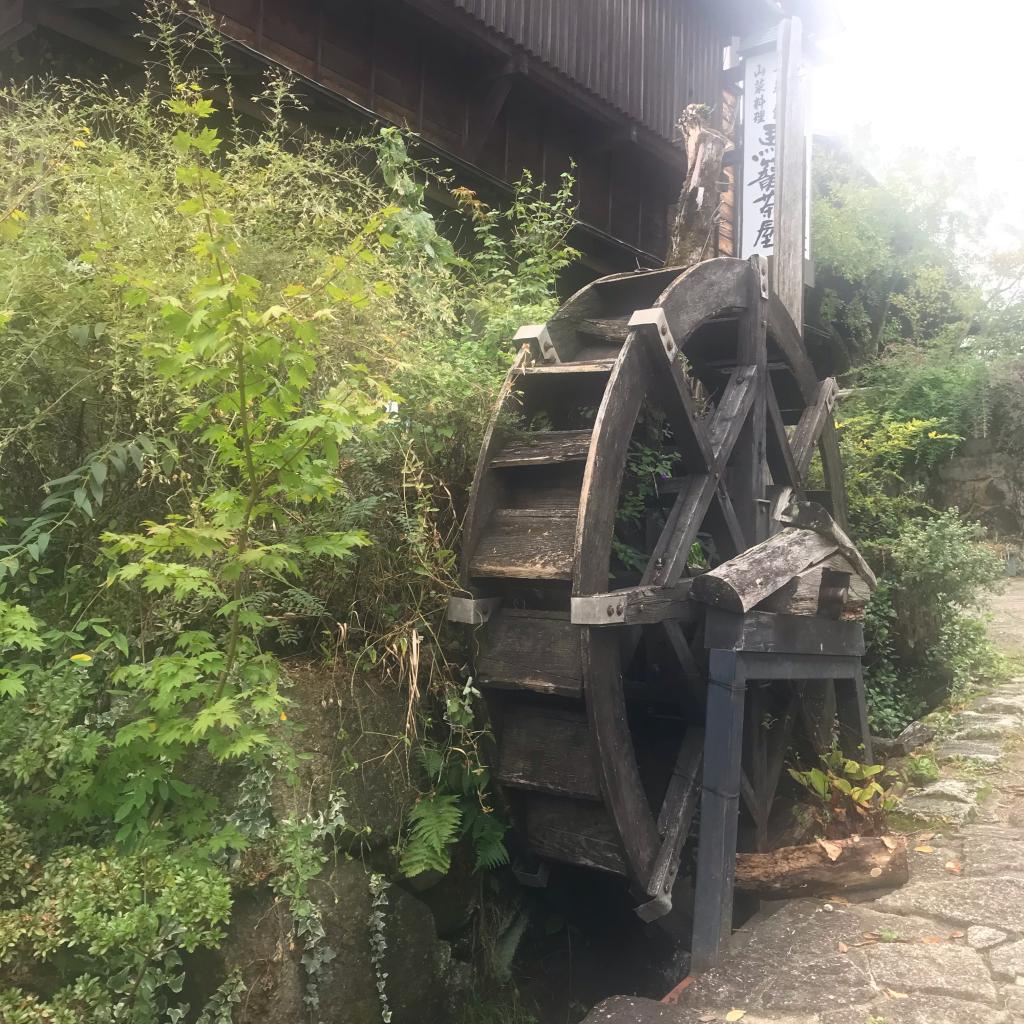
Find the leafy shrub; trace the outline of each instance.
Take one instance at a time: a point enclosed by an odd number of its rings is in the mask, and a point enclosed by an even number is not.
[[[884,572],[868,606],[865,620],[869,658],[868,665],[869,711],[874,729],[892,736],[927,707],[933,707],[950,695],[961,699],[975,683],[995,670],[995,660],[981,621],[975,615],[979,600],[1003,577],[1000,561],[979,543],[979,527],[963,522],[953,509],[928,518],[908,520],[886,552]]]
[[[835,746],[819,756],[820,766],[805,771],[789,768],[790,776],[807,790],[814,800],[812,812],[818,829],[828,838],[841,838],[855,833],[876,834],[885,829],[884,813],[892,807],[892,802],[880,780],[884,778],[885,770],[882,765],[865,765],[847,757]]]
[[[0,1015],[12,1020],[176,1021],[181,950],[217,943],[230,908],[227,877],[208,864],[245,865],[244,847],[264,843],[274,887],[292,906],[311,979],[331,956],[308,888],[343,820],[339,808],[273,821],[266,806],[221,805],[232,779],[291,772],[297,759],[279,653],[300,650],[384,665],[410,692],[410,729],[435,735],[441,761],[429,789],[456,797],[460,833],[470,836],[482,867],[502,862],[504,828],[491,811],[470,703],[437,642],[461,513],[453,499],[471,474],[481,431],[512,353],[511,327],[550,315],[556,274],[575,254],[565,243],[573,212],[569,178],[553,196],[525,178],[508,209],[491,209],[466,190],[456,190],[455,232],[469,226],[474,258],[460,255],[424,205],[427,185],[451,186],[436,169],[414,162],[397,130],[366,139],[327,139],[291,131],[288,83],[270,78],[260,99],[267,117],[257,128],[214,106],[212,86],[231,84],[217,68],[218,39],[209,26],[177,23],[160,3],[150,10],[170,93],[149,83],[132,96],[70,79],[8,87],[1,92],[0,161],[7,214],[0,218],[0,452],[4,467],[0,516],[0,847],[23,868],[0,867],[0,908],[11,908],[3,945],[20,966],[60,958],[61,981],[38,997],[14,986],[0,994]],[[230,979],[199,1020],[225,1022],[239,989]],[[211,49],[214,60],[201,79],[183,70]],[[116,876],[119,902],[100,885]]]

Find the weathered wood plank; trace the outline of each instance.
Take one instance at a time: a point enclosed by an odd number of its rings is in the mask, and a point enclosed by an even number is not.
[[[498,453],[491,461],[490,465],[497,468],[548,465],[585,460],[588,455],[592,431],[587,430],[537,432],[507,439]]]
[[[702,719],[706,703],[707,679],[698,664],[691,648],[679,624],[675,621],[667,620],[662,624],[672,650],[680,667],[683,699],[683,703],[690,706]]]
[[[797,530],[789,529],[776,534],[697,578],[690,591],[694,599],[736,613],[748,611],[805,569],[827,557],[837,550],[837,543],[812,530]]]
[[[586,627],[581,638],[587,711],[602,774],[602,787],[607,807],[621,840],[630,876],[643,886],[657,849],[657,833],[638,768],[621,683],[618,632]],[[635,332],[629,334],[595,418],[593,445],[584,473],[575,554],[572,597],[589,596],[606,590],[619,488],[627,455],[630,436],[644,396],[643,355]]]
[[[472,590],[470,582],[472,555],[476,549],[486,523],[504,495],[504,485],[496,475],[489,472],[489,463],[503,443],[499,425],[508,405],[518,380],[528,360],[528,352],[519,351],[503,383],[496,406],[484,434],[469,496],[468,511],[464,525],[462,555],[460,563],[460,582],[465,590]]]
[[[571,602],[571,621],[576,624],[597,626],[610,625],[635,625],[652,624],[671,619],[681,622],[691,622],[696,614],[694,606],[689,600],[690,580],[682,580],[672,586],[640,586],[583,597],[572,597]]]
[[[834,405],[837,388],[834,378],[828,378],[818,384],[813,398],[801,417],[794,431],[791,446],[795,466],[800,480],[805,480],[814,452],[815,447]]]
[[[712,474],[694,474],[684,478],[683,484],[667,517],[665,526],[651,555],[642,580],[642,585],[670,585],[678,581],[686,567],[690,549],[697,535],[716,489],[716,480]]]
[[[858,618],[863,612],[863,593],[869,593],[866,582],[859,575],[856,595],[851,598],[850,592],[855,572],[854,567],[838,552],[798,574],[781,588],[758,604],[757,610],[794,615],[819,615],[830,618]]]
[[[583,375],[605,376],[610,374],[615,364],[614,359],[568,362],[552,365],[527,366],[521,373],[526,379],[568,377]]]
[[[579,627],[572,625],[565,613],[502,608],[493,616],[486,629],[481,631],[481,650],[475,662],[479,686],[499,689],[521,689],[567,697],[581,697],[583,684]]]
[[[783,419],[774,390],[770,382],[767,391],[767,457],[774,484],[795,488],[800,486],[802,482],[792,451]]]
[[[707,615],[705,631],[705,644],[712,649],[768,654],[823,655],[858,657],[865,652],[862,623],[801,616],[790,616],[758,611],[737,614],[710,608]]]
[[[735,445],[755,398],[757,375],[757,366],[738,366],[732,373],[713,415],[709,433],[715,468],[721,469]]]
[[[742,531],[749,543],[757,543],[767,535],[767,518],[759,513],[758,502],[764,499],[768,480],[765,428],[766,424],[767,350],[767,315],[768,293],[766,260],[757,255],[748,261],[748,287],[750,295],[747,308],[740,320],[740,330],[737,345],[737,362],[755,367],[754,397],[750,410],[743,423],[736,442],[728,477],[729,489]]]
[[[584,318],[580,320],[577,328],[578,332],[588,337],[597,339],[606,343],[623,343],[629,331],[628,316],[617,318]]]
[[[528,706],[518,707],[506,707],[501,716],[496,779],[505,786],[582,799],[601,800],[600,776],[584,712]]]
[[[528,842],[535,853],[556,860],[622,874],[626,874],[626,863],[615,827],[605,808],[588,801],[536,795],[526,798],[525,829]]]
[[[689,728],[684,736],[658,817],[658,830],[663,839],[647,885],[647,894],[654,898],[662,897],[670,909],[669,897],[677,874],[681,851],[689,833],[698,804],[703,765],[704,731],[698,728]]]
[[[573,547],[577,523],[576,517],[570,514],[558,515],[546,510],[524,509],[498,509],[493,513],[481,536],[470,563],[470,575],[474,577],[493,577],[549,580],[568,580],[572,578]]]
[[[839,551],[851,564],[872,590],[878,583],[873,571],[841,526],[819,505],[805,501],[791,501],[780,515],[780,521],[788,525],[813,530],[835,543]]]
[[[836,523],[844,530],[849,529],[847,504],[840,449],[833,417],[831,413],[825,418],[818,442],[826,484],[831,495],[833,512]]]

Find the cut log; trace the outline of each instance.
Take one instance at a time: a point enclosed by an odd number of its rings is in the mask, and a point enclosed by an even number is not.
[[[794,529],[782,531],[695,579],[691,591],[693,598],[713,606],[738,613],[746,612],[788,583],[793,577],[830,556],[837,550],[837,543],[813,530]]]
[[[870,595],[870,587],[846,558],[838,552],[798,574],[780,589],[758,604],[757,609],[781,614],[810,616],[819,615],[832,618],[858,619],[863,617],[865,605]]]
[[[839,840],[825,840],[801,846],[786,847],[767,853],[738,854],[735,879],[736,889],[768,899],[793,898],[814,894],[828,894],[875,888],[894,888],[907,883],[909,876],[906,839],[902,837],[855,837]]]
[[[838,549],[851,563],[868,584],[872,591],[878,583],[874,573],[849,537],[822,506],[813,502],[805,501],[792,501],[779,518],[782,523],[789,526],[813,530],[833,541]]]

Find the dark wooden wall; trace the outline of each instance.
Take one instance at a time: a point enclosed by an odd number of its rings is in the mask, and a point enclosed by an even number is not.
[[[670,141],[674,136],[675,122],[683,108],[691,102],[713,102],[718,88],[722,63],[723,30],[700,0],[480,0],[453,0],[454,4],[637,121]]]
[[[424,139],[501,183],[516,180],[524,169],[550,183],[575,162],[581,221],[620,246],[620,269],[657,262],[665,253],[669,208],[676,198],[684,167],[681,149],[671,143],[674,121],[688,101],[715,103],[720,95],[721,39],[695,0],[409,0],[207,0],[230,35],[374,113],[422,135]]]

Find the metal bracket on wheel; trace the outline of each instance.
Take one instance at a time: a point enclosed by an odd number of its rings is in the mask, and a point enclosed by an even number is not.
[[[474,598],[459,596],[451,596],[448,601],[447,616],[448,620],[452,622],[474,625],[480,625],[486,623],[494,612],[501,604],[501,598]]]
[[[531,872],[517,864],[512,867],[513,875],[522,886],[533,888],[547,888],[549,880],[550,872],[547,863],[539,862],[535,871]]]
[[[561,362],[560,358],[546,326],[542,323],[532,325],[524,325],[515,333],[514,340],[518,342],[531,342],[535,350],[534,354],[543,361],[547,363],[557,364]]]
[[[670,914],[673,905],[671,895],[663,893],[652,899],[637,906],[634,911],[640,919],[646,923],[650,923]]]
[[[674,361],[679,353],[679,349],[673,336],[663,309],[659,307],[635,310],[630,319],[628,326],[635,329],[643,329],[656,332],[659,343],[669,361]]]

